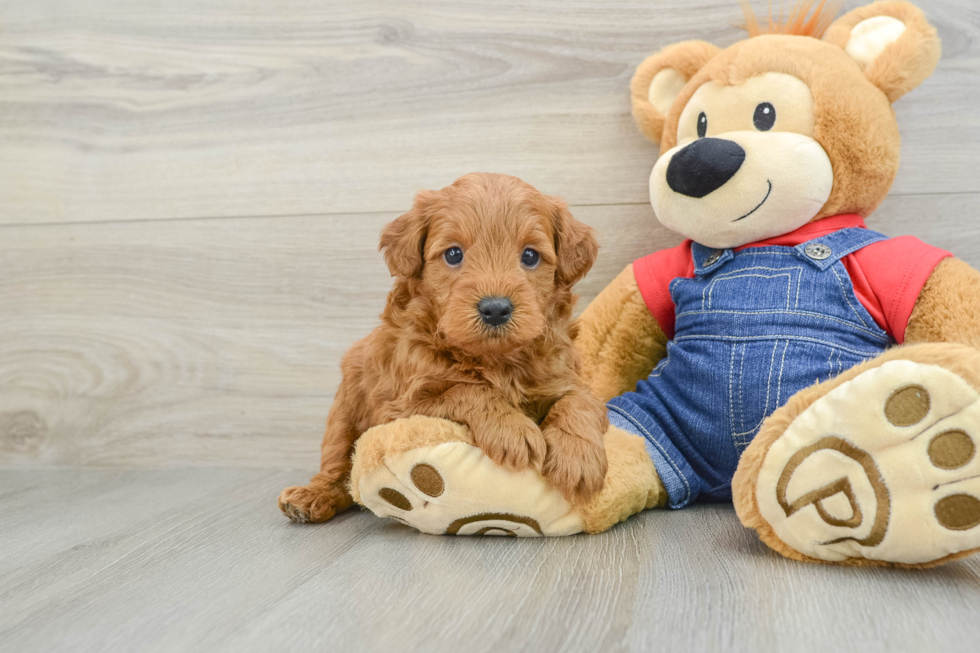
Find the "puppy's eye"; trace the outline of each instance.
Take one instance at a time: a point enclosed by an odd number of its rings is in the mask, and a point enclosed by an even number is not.
[[[538,265],[540,258],[539,253],[535,250],[531,248],[525,248],[522,254],[521,261],[522,265],[529,268],[534,268]]]
[[[454,267],[460,265],[463,259],[463,253],[460,247],[455,246],[449,248],[444,252],[443,257],[447,265]]]
[[[705,113],[701,112],[698,117],[697,126],[697,133],[699,138],[704,138],[706,134],[708,121]]]
[[[767,102],[762,102],[755,109],[753,120],[756,128],[761,131],[767,131],[773,128],[776,118],[776,111],[772,104]]]

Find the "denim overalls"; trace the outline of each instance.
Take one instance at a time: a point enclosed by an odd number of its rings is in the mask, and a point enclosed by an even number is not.
[[[675,278],[668,287],[676,309],[675,337],[667,344],[667,356],[660,361],[647,380],[638,382],[636,390],[612,399],[608,404],[610,423],[645,438],[649,452],[669,496],[668,506],[680,509],[696,499],[731,501],[731,481],[741,454],[758,431],[763,421],[797,391],[829,378],[880,353],[895,342],[877,324],[857,298],[842,257],[888,237],[863,228],[846,228],[793,247],[767,246],[734,250],[715,250],[692,243],[695,278]]]

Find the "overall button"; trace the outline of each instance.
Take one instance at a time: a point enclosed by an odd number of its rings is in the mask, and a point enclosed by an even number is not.
[[[807,256],[815,260],[824,260],[831,256],[832,252],[831,248],[829,246],[819,243],[812,243],[805,247],[804,252]]]
[[[709,267],[715,263],[720,259],[723,254],[723,250],[716,250],[711,254],[710,254],[703,264],[704,267]]]

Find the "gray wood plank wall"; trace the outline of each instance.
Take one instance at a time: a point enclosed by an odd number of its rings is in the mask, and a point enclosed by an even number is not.
[[[598,264],[580,288],[584,305],[630,260],[679,240],[658,225],[647,202],[647,178],[657,152],[631,124],[627,88],[633,69],[648,54],[673,41],[700,37],[724,45],[739,39],[740,10],[734,0],[358,1],[287,0],[266,3],[208,0],[120,3],[91,0],[0,0],[0,465],[313,467],[342,352],[376,322],[390,280],[375,247],[380,226],[406,209],[418,189],[441,187],[467,171],[509,172],[569,201],[575,214],[599,229],[603,248]],[[868,224],[891,235],[912,233],[980,267],[980,5],[970,0],[920,0],[945,42],[938,73],[895,106],[904,141],[902,168],[890,197]]]

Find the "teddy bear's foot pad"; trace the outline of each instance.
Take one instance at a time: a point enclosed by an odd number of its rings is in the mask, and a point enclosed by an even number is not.
[[[980,547],[980,394],[958,375],[938,366],[897,359],[863,373],[819,399],[796,418],[767,452],[758,476],[757,497],[760,513],[781,540],[805,556],[833,562],[856,558],[911,565],[924,565]]]
[[[435,534],[539,537],[575,534],[583,530],[582,518],[562,496],[534,470],[510,471],[496,465],[478,448],[465,442],[455,441],[419,447],[384,457],[384,463],[358,477],[359,500],[378,516],[389,517],[426,533]]]

